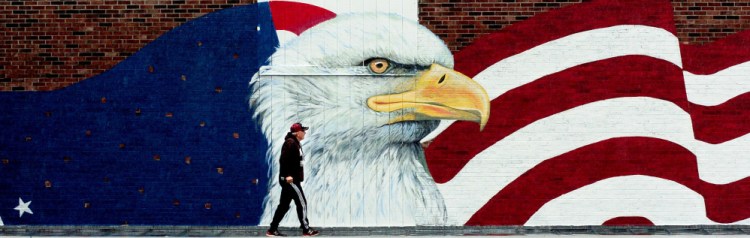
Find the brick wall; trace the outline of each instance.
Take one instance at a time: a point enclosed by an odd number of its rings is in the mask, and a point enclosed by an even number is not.
[[[165,32],[184,22],[216,10],[252,3],[257,0],[91,0],[87,1],[59,0],[25,1],[19,0],[0,1],[0,31],[3,37],[0,46],[0,91],[54,90],[98,74],[107,70]],[[469,44],[476,38],[542,12],[578,3],[587,0],[505,0],[501,1],[481,0],[460,1],[456,0],[421,0],[419,4],[421,22],[444,39],[452,51],[457,51]],[[750,3],[740,0],[673,0],[678,36],[683,43],[704,44],[750,27]]]
[[[704,0],[700,1],[672,0],[675,13],[675,21],[678,32],[678,37],[685,43],[689,43],[702,44],[713,41],[746,29],[750,29],[750,2],[733,0]]]
[[[461,33],[475,48],[443,35],[457,53],[454,68],[482,84],[461,82],[454,73],[433,81],[457,87],[428,85],[431,95],[445,95],[444,105],[477,101],[477,112],[489,103],[491,114],[483,131],[475,123],[457,122],[432,140],[421,155],[416,140],[430,128],[417,122],[388,125],[386,119],[409,115],[412,108],[386,115],[369,110],[362,93],[393,92],[403,78],[386,82],[380,87],[371,79],[274,76],[271,71],[248,88],[249,77],[271,55],[274,32],[267,9],[240,7],[219,12],[215,9],[243,3],[218,4],[209,17],[198,18],[165,35],[169,27],[143,26],[148,37],[110,46],[88,46],[92,44],[111,44],[118,37],[138,36],[135,29],[120,28],[119,32],[97,29],[101,13],[50,12],[62,15],[90,14],[92,23],[65,23],[72,26],[94,24],[93,30],[42,31],[25,47],[6,44],[8,51],[29,49],[27,61],[12,61],[11,66],[30,64],[31,77],[66,65],[70,59],[51,54],[88,54],[81,71],[102,63],[116,64],[105,74],[52,93],[0,93],[0,219],[8,225],[180,225],[185,226],[268,225],[258,221],[275,200],[275,155],[267,149],[277,148],[286,126],[299,120],[313,129],[305,145],[310,167],[307,183],[313,189],[310,209],[318,218],[313,225],[357,226],[462,225],[482,226],[519,225],[546,227],[553,225],[673,225],[714,224],[750,221],[749,145],[750,85],[743,83],[750,75],[746,62],[750,61],[750,31],[733,35],[721,44],[677,45],[677,38],[662,29],[676,29],[670,1],[638,0],[598,0],[587,3],[537,3],[540,8],[511,18],[506,25],[481,22],[499,30],[512,22],[517,29],[478,40],[484,33]],[[50,75],[48,85],[35,86],[32,78],[2,77],[21,80],[9,89],[41,90],[67,85],[108,69]],[[312,47],[338,58],[350,51],[331,40],[298,38],[298,46]],[[386,42],[401,47],[422,34],[398,23],[392,29],[406,37],[388,37]],[[1,26],[21,32],[45,23],[7,18]],[[355,38],[348,32],[324,33],[313,33],[352,42],[373,42],[387,37]],[[463,117],[475,121],[471,107],[456,115],[441,116],[441,106],[434,104],[435,118]],[[451,19],[450,13],[483,16],[480,10],[448,9],[438,19]],[[9,209],[31,201],[34,215]],[[84,43],[57,42],[54,37],[80,37]],[[412,189],[389,186],[401,181],[425,186]],[[453,20],[442,23],[469,28],[471,20]],[[178,3],[152,6],[167,11],[180,8]],[[344,172],[318,173],[333,163]],[[174,26],[191,19],[166,15]],[[130,24],[146,16],[124,16],[119,19]],[[369,27],[343,22],[330,28]],[[312,6],[289,5],[287,10],[299,12]],[[733,21],[742,18],[723,15],[714,20]],[[435,44],[415,44],[414,49],[431,49]],[[34,2],[11,1],[7,6],[23,6]],[[161,21],[143,18],[136,25]],[[62,24],[58,15],[46,24]],[[561,7],[548,15],[535,13]],[[341,138],[356,134],[354,141]],[[362,158],[359,163],[346,155]],[[422,166],[413,162],[425,158]],[[376,191],[376,196],[360,196]]]

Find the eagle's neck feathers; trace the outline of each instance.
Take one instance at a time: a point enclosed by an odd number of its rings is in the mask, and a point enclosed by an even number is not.
[[[419,140],[435,126],[424,128],[406,123],[402,126],[362,128],[364,118],[378,119],[376,115],[351,115],[352,111],[367,114],[376,112],[362,112],[360,100],[347,96],[340,98],[322,93],[326,86],[311,86],[306,82],[315,81],[290,78],[283,79],[284,83],[275,82],[281,78],[257,80],[256,93],[252,99],[256,120],[270,143],[266,158],[269,168],[269,193],[265,199],[261,224],[269,224],[279,202],[280,188],[277,180],[279,168],[278,160],[286,132],[292,123],[301,122],[311,128],[302,145],[305,155],[305,180],[303,186],[308,202],[308,213],[311,224],[319,226],[368,226],[372,225],[393,226],[443,224],[446,218],[443,200],[433,180],[424,166],[424,155]],[[295,212],[290,212],[285,218],[281,225],[298,226]],[[365,91],[363,87],[349,86],[354,92]],[[305,87],[305,94],[290,93]]]

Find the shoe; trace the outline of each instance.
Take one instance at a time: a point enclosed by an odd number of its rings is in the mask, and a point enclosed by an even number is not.
[[[267,230],[266,235],[266,236],[271,237],[282,237],[287,236],[281,233],[277,230],[271,231],[272,230]]]
[[[320,234],[320,232],[311,228],[311,229],[306,230],[308,231],[303,231],[303,236],[316,236]]]

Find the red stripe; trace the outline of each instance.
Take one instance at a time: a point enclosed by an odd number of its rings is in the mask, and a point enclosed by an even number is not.
[[[647,175],[675,181],[701,194],[705,200],[708,218],[716,222],[727,223],[739,221],[750,217],[750,196],[741,196],[750,190],[750,177],[725,185],[717,185],[704,182],[699,178],[696,158],[689,150],[671,142],[654,138],[630,137],[611,139],[585,146],[545,161],[525,173],[504,188],[470,218],[466,225],[523,225],[542,206],[553,199],[574,190],[601,180],[618,176],[637,175]]]
[[[436,182],[445,183],[454,177],[475,155],[519,129],[535,121],[584,104],[607,99],[621,97],[643,96],[657,98],[674,102],[683,108],[688,108],[681,68],[666,61],[643,56],[624,56],[585,64],[553,74],[507,92],[491,102],[490,120],[484,130],[480,132],[476,123],[455,123],[432,142],[425,151],[428,167]]]
[[[298,35],[311,27],[336,16],[336,14],[326,9],[318,7],[313,5],[295,2],[277,1],[270,1],[269,4],[274,25],[277,30],[284,30],[292,32]]]
[[[673,33],[676,32],[672,12],[672,5],[670,1],[638,0],[621,1],[617,0],[601,0],[587,3],[583,3],[539,14],[528,20],[511,25],[498,32],[487,35],[475,40],[471,45],[458,52],[454,56],[456,62],[455,69],[471,77],[477,74],[500,60],[519,53],[552,40],[579,32],[601,28],[627,24],[646,25],[665,29]]]
[[[683,60],[683,68],[688,71],[694,74],[712,74],[729,67],[745,62],[750,61],[750,47],[747,46],[750,41],[750,31],[744,31],[706,45],[681,45],[681,53]]]
[[[707,106],[691,104],[688,109],[691,115],[693,123],[693,128],[696,139],[710,143],[716,144],[725,142],[750,133],[750,123],[747,122],[750,118],[750,93],[745,93],[717,106]]]
[[[625,217],[618,217],[610,219],[604,222],[602,225],[607,226],[654,226],[655,224],[647,218],[635,216],[629,216]]]

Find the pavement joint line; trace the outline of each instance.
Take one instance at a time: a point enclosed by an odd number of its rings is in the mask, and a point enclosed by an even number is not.
[[[444,227],[428,226],[402,227],[321,227],[320,229],[324,234],[334,236],[430,236],[459,236],[466,235],[470,236],[493,235],[527,235],[546,234],[569,235],[664,235],[684,234],[707,235],[739,234],[750,235],[750,225],[704,225],[702,226],[541,226],[537,227],[529,226],[448,226]],[[134,225],[122,226],[35,226],[28,225],[24,226],[0,226],[0,235],[23,236],[134,236],[194,236],[201,237],[262,235],[268,227],[262,226],[141,226]],[[289,234],[297,234],[300,230],[295,227],[282,227],[281,232]]]

